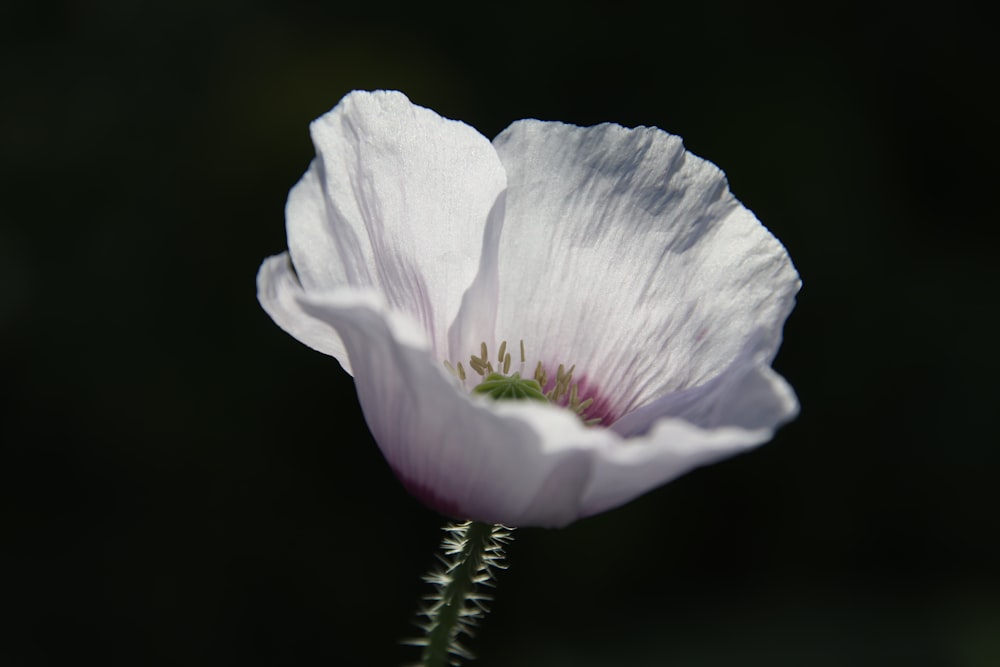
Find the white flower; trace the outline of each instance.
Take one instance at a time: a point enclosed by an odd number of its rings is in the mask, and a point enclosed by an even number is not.
[[[469,126],[414,105],[399,92],[354,92],[310,126],[317,156],[289,196],[286,211],[289,252],[266,259],[257,277],[259,302],[280,327],[310,347],[335,357],[354,380],[366,420],[389,465],[412,493],[443,514],[514,526],[559,526],[622,504],[696,467],[763,443],[799,410],[793,391],[770,367],[801,282],[784,248],[730,192],[722,171],[685,150],[680,139],[655,128],[628,129],[611,123],[586,128],[531,119],[515,122],[491,142]],[[562,382],[554,402],[493,400],[471,390],[483,379],[473,370],[484,342],[495,371],[504,371],[498,348],[506,340],[507,373],[532,378],[540,361],[550,395],[561,363],[576,370]],[[575,387],[575,410],[565,408]]]

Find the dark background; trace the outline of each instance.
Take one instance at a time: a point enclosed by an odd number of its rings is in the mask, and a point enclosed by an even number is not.
[[[395,88],[446,116],[464,120],[491,137],[519,117],[662,126],[726,170],[733,190],[786,244],[805,281],[776,366],[798,390],[804,412],[770,444],[748,455],[700,470],[619,509],[557,531],[519,530],[497,604],[473,646],[489,666],[946,665],[1000,665],[997,403],[996,302],[996,56],[991,25],[968,6],[779,7],[557,3],[428,5],[121,1],[5,3],[0,10],[3,103],[0,107],[0,373],[1,409],[0,603],[12,618],[0,625],[2,665],[396,665],[415,654],[402,647],[443,521],[401,491],[367,432],[349,379],[334,360],[312,352],[280,331],[255,304],[254,276],[261,259],[284,249],[284,197],[313,156],[306,125],[354,88]]]

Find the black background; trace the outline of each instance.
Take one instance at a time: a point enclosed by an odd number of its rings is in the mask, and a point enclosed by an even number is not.
[[[6,2],[0,11],[3,103],[0,107],[0,387],[2,402],[0,603],[13,618],[0,625],[0,663],[7,665],[395,665],[415,655],[402,647],[442,520],[402,492],[367,433],[350,380],[334,360],[312,352],[280,331],[255,304],[254,276],[261,259],[284,249],[284,196],[313,156],[306,125],[352,89],[396,88],[445,116],[464,120],[491,137],[519,117],[662,126],[726,170],[733,191],[785,243],[805,281],[776,366],[797,389],[804,408],[800,418],[759,451],[695,472],[620,509],[557,530],[519,530],[492,614],[474,644],[482,666],[1000,665],[998,495],[996,307],[996,54],[988,21],[962,4],[880,6],[695,4],[394,4],[137,2]]]

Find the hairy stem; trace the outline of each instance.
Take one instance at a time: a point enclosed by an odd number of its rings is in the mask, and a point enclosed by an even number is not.
[[[492,586],[494,569],[502,569],[503,545],[510,540],[510,529],[478,522],[466,522],[459,524],[450,524],[444,528],[446,535],[442,543],[443,556],[439,557],[443,565],[425,577],[425,581],[433,585],[436,591],[426,599],[428,603],[422,613],[426,620],[420,624],[425,633],[425,638],[409,642],[423,646],[421,666],[426,667],[443,667],[459,664],[460,659],[473,659],[472,654],[458,641],[461,634],[471,636],[473,628],[486,611],[486,603],[492,598],[479,590],[483,586]]]

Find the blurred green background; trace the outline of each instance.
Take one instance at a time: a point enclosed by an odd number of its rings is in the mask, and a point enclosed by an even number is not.
[[[11,618],[0,627],[2,665],[396,665],[415,655],[403,647],[442,520],[402,492],[367,433],[350,380],[335,361],[312,352],[280,331],[255,304],[254,276],[261,259],[284,249],[284,197],[313,156],[306,125],[352,89],[393,88],[490,136],[522,117],[663,127],[727,171],[733,191],[786,244],[806,283],[776,365],[800,393],[803,415],[759,451],[690,474],[622,508],[557,531],[519,530],[492,614],[474,643],[481,667],[800,665],[1000,665],[1000,611],[996,327],[996,56],[990,23],[966,5],[822,5],[509,3],[157,2],[5,2],[0,9],[0,195],[0,439],[0,602]]]

